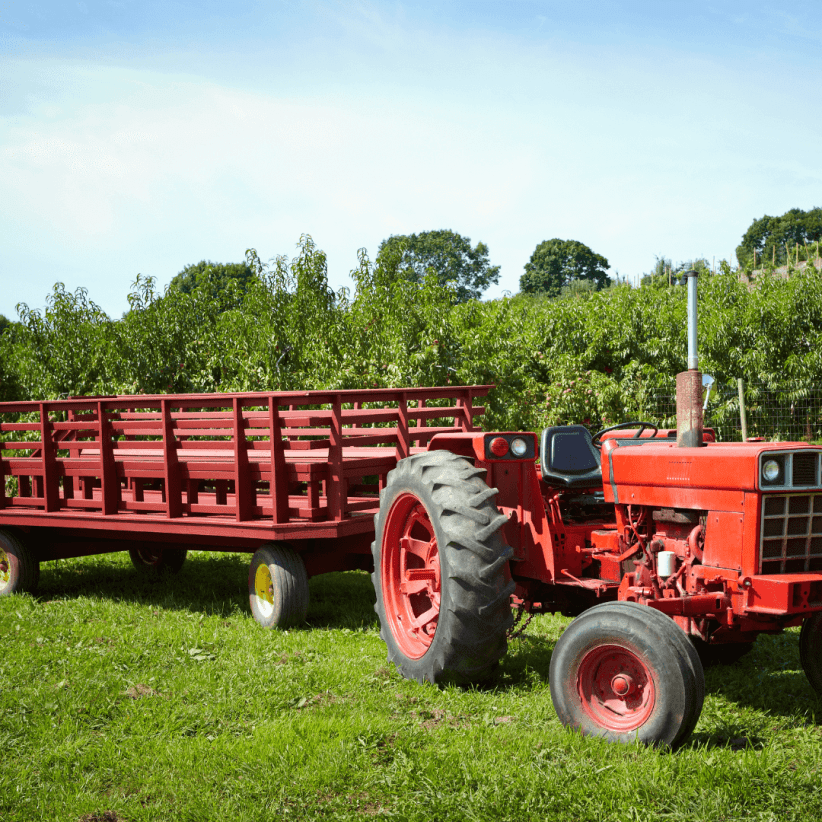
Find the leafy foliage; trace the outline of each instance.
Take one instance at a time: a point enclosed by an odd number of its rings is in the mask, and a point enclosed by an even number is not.
[[[627,419],[660,419],[659,394],[673,395],[675,374],[686,366],[686,290],[658,277],[639,289],[620,283],[602,291],[581,291],[571,299],[546,299],[525,294],[486,302],[453,303],[453,292],[430,273],[417,282],[403,275],[403,248],[384,247],[374,262],[361,249],[352,292],[329,288],[326,257],[309,236],[302,236],[294,259],[281,256],[264,263],[252,249],[246,259],[253,274],[238,306],[227,309],[205,288],[156,290],[153,281],[139,276],[129,297],[131,309],[121,320],[112,320],[80,289],[71,293],[58,283],[42,312],[19,306],[21,322],[0,336],[0,395],[6,399],[56,398],[60,395],[394,387],[410,385],[493,384],[483,424],[487,429],[536,430],[547,423],[584,422],[594,429]],[[700,276],[700,365],[721,383],[734,383],[737,377],[774,387],[792,379],[796,398],[822,381],[822,277],[799,269],[786,279],[765,273],[750,286],[724,264],[719,273]],[[717,406],[712,399],[712,423],[735,417],[739,409],[733,400]]]
[[[520,288],[523,293],[532,294],[544,294],[550,297],[559,296],[562,290],[581,280],[593,282],[597,289],[602,289],[607,281],[607,270],[610,266],[606,258],[593,252],[589,247],[578,241],[572,240],[555,239],[544,241],[537,246],[525,268],[525,272],[520,279]]]
[[[787,262],[797,262],[808,259],[820,252],[817,244],[822,238],[822,208],[817,207],[806,211],[795,208],[778,217],[766,215],[753,221],[736,250],[737,257],[741,265],[765,265],[770,264],[783,265]],[[806,244],[811,244],[811,249],[807,248]]]
[[[431,272],[439,284],[454,287],[456,302],[478,299],[487,287],[498,282],[500,266],[490,266],[488,258],[488,247],[481,242],[472,248],[470,239],[450,230],[439,230],[407,235],[393,235],[381,243],[378,252],[378,259],[384,255],[395,262],[398,271],[409,280],[419,283]]]
[[[189,294],[197,290],[219,302],[223,309],[237,307],[242,304],[242,298],[247,292],[254,276],[254,270],[247,262],[222,264],[203,260],[198,263],[187,266],[170,281],[169,289]]]

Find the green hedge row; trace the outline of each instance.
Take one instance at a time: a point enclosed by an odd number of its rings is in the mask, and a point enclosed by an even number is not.
[[[686,366],[686,289],[661,283],[635,288],[623,284],[601,291],[553,300],[522,296],[454,305],[453,295],[431,278],[421,283],[408,282],[398,274],[398,260],[385,258],[376,266],[361,251],[352,291],[329,289],[325,256],[306,235],[294,259],[280,257],[264,265],[252,250],[247,258],[257,274],[246,294],[228,292],[221,301],[199,291],[158,293],[152,281],[139,277],[129,298],[131,310],[119,320],[110,319],[82,289],[72,293],[57,283],[43,312],[20,306],[20,323],[0,336],[0,389],[3,399],[57,398],[61,395],[348,388],[493,383],[485,426],[500,429],[537,429],[547,423],[584,422],[593,428],[630,418],[653,417],[659,395],[672,393],[675,374]],[[728,384],[739,377],[773,386],[790,380],[798,396],[819,384],[822,373],[822,279],[816,270],[795,271],[786,279],[764,273],[751,288],[726,267],[719,274],[700,277],[699,323],[701,368]],[[736,414],[732,401],[714,413]]]

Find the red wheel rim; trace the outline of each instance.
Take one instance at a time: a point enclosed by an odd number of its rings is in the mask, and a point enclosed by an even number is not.
[[[640,656],[631,649],[616,645],[602,645],[587,652],[580,662],[577,673],[577,689],[583,709],[598,725],[610,731],[623,732],[636,730],[650,717],[655,703],[655,689],[651,672]]]
[[[441,581],[438,548],[433,526],[424,507],[413,494],[403,493],[395,500],[386,518],[381,549],[381,584],[387,620],[394,638],[405,656],[415,659],[422,657],[430,646],[436,631],[441,599]]]

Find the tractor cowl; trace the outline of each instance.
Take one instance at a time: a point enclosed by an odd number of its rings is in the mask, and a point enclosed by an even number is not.
[[[681,275],[687,280],[688,296],[688,370],[676,375],[677,446],[686,448],[701,447],[703,443],[702,375],[698,368],[697,337],[697,283],[698,275],[695,270],[690,270]]]

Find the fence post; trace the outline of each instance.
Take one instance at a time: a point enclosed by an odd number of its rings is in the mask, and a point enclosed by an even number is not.
[[[50,512],[56,511],[59,506],[59,482],[56,470],[56,451],[51,423],[49,419],[49,413],[48,406],[44,403],[40,403],[39,407],[40,417],[41,451],[42,458],[43,482],[44,510]]]
[[[119,481],[116,475],[116,466],[114,458],[111,424],[106,417],[103,402],[96,402],[99,431],[100,465],[102,510],[103,515],[116,514],[119,508],[120,498],[120,488]]]
[[[742,378],[738,378],[738,391],[742,440],[744,443],[747,439],[747,427],[744,392],[744,383]]]
[[[279,406],[277,398],[273,394],[268,396],[269,412],[270,466],[271,475],[269,484],[272,510],[272,520],[274,524],[289,522],[289,482],[288,469],[285,461],[279,413]]]
[[[166,518],[175,518],[182,516],[182,489],[181,485],[177,449],[177,444],[174,434],[174,426],[170,404],[168,400],[162,398],[160,406],[164,464],[164,480],[166,499]]]
[[[245,425],[243,416],[241,399],[235,396],[232,401],[233,425],[235,505],[235,518],[238,522],[250,519],[252,515],[253,500],[253,489],[249,474],[248,444],[245,434]]]
[[[328,478],[326,485],[326,496],[330,519],[341,521],[345,515],[345,503],[347,498],[346,481],[343,477],[343,447],[342,404],[340,394],[338,393],[333,397],[329,436],[329,454],[328,461],[329,465]]]

